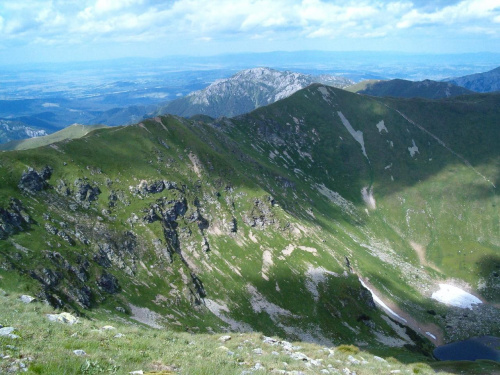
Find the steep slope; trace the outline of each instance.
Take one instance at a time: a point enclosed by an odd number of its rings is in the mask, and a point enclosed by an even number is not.
[[[416,97],[434,99],[446,98],[473,93],[471,91],[459,86],[449,83],[426,80],[417,82],[399,79],[393,79],[395,80],[367,82],[364,86],[362,82],[352,89],[346,88],[350,91],[373,96],[385,96],[407,98],[412,98]]]
[[[222,119],[211,124],[169,116],[154,118],[133,126],[97,130],[86,137],[32,150],[1,153],[0,158],[0,250],[2,279],[6,288],[27,290],[54,305],[63,305],[81,312],[102,306],[124,319],[134,319],[156,327],[166,326],[192,332],[257,330],[272,335],[327,345],[353,343],[375,354],[421,359],[435,343],[484,334],[498,334],[499,285],[498,200],[499,153],[499,95],[475,95],[441,101],[369,98],[323,85],[313,85],[269,106],[232,119]],[[460,287],[471,306],[440,298],[440,284]]]
[[[0,150],[24,150],[43,146],[69,139],[73,139],[82,137],[94,130],[106,127],[105,125],[85,125],[75,124],[49,135],[38,136],[31,138],[12,141],[4,144],[0,144]]]
[[[474,74],[461,77],[448,79],[447,81],[455,85],[461,86],[473,91],[478,92],[491,92],[500,91],[500,67],[499,67],[487,72]]]
[[[354,83],[346,78],[327,75],[314,76],[286,71],[279,71],[267,68],[254,68],[242,71],[227,79],[218,80],[203,90],[196,91],[185,97],[170,102],[159,108],[157,113],[161,115],[167,113],[187,117],[199,114],[207,115],[215,118],[223,116],[230,117],[251,111],[256,108],[267,105],[289,96],[295,92],[313,83],[318,82],[338,87],[343,87]]]

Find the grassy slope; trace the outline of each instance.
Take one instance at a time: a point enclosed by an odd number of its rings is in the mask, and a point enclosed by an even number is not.
[[[122,285],[122,293],[116,296],[96,292],[95,301],[109,309],[119,306],[129,309],[128,302],[159,312],[169,311],[171,316],[158,322],[182,330],[222,330],[228,326],[203,307],[192,302],[193,286],[185,276],[194,271],[203,282],[209,300],[228,305],[224,316],[249,324],[265,333],[306,340],[326,338],[334,343],[357,343],[373,353],[414,360],[423,358],[404,349],[383,347],[373,335],[373,331],[356,319],[367,313],[379,331],[389,336],[396,335],[378,312],[367,310],[355,275],[326,277],[316,285],[317,298],[311,290],[311,269],[323,268],[341,275],[345,270],[344,257],[348,255],[355,270],[421,320],[431,320],[426,309],[443,309],[427,297],[433,281],[456,275],[461,266],[455,262],[438,262],[435,254],[451,257],[458,239],[451,237],[459,214],[465,212],[469,215],[460,230],[463,237],[471,241],[479,229],[483,240],[479,254],[498,254],[495,205],[496,193],[457,158],[425,133],[410,124],[396,112],[379,101],[328,88],[327,101],[317,85],[287,99],[220,126],[220,131],[201,123],[194,124],[171,117],[147,121],[141,126],[98,130],[88,137],[34,150],[1,154],[0,201],[6,203],[11,195],[22,199],[38,224],[0,244],[4,267],[53,267],[44,254],[51,247],[73,263],[79,255],[91,259],[103,225],[120,237],[124,230],[132,230],[138,237],[138,253],[124,262],[135,272],[131,275],[118,268],[111,269]],[[138,215],[161,196],[173,199],[185,196],[192,213],[195,199],[199,198],[204,215],[210,223],[205,234],[212,250],[206,255],[201,250],[202,234],[196,225],[185,218],[178,221],[184,262],[176,254],[171,265],[151,244],[154,239],[164,239],[160,222],[127,224],[133,213]],[[77,209],[78,217],[67,209],[70,200],[48,190],[32,200],[20,194],[17,183],[23,170],[30,166],[39,169],[48,164],[55,168],[50,183],[54,187],[61,178],[70,184],[78,177],[86,177],[101,188],[102,194],[90,210]],[[79,224],[86,232],[94,245],[72,247],[43,230],[44,212],[50,213],[54,226],[64,220],[72,229]],[[128,187],[160,178],[186,185],[184,194],[174,190],[138,198],[129,194]],[[245,217],[255,210],[255,199],[265,203],[271,194],[280,206],[267,206],[275,223],[262,230],[245,225]],[[495,150],[485,143],[484,148],[470,161],[485,174],[496,173]],[[428,247],[427,260],[440,268],[438,272],[429,265],[421,265],[409,242],[433,237],[442,241]],[[319,192],[317,186],[322,184],[351,200],[356,206],[351,214],[345,212]],[[362,129],[369,163],[342,123],[337,111],[341,111],[355,129]],[[249,285],[254,286],[267,306],[271,303],[291,312],[274,315],[264,308],[259,311],[253,305]],[[378,209],[366,213],[360,190],[372,183]],[[129,206],[120,204],[104,214],[111,190],[121,190],[130,202]],[[416,121],[421,121],[410,102],[398,109]],[[465,271],[462,277],[475,287],[483,276]],[[237,219],[238,232],[230,236],[226,228],[232,217]],[[89,284],[95,288],[95,277],[104,270],[93,264]],[[458,129],[467,129],[467,119],[449,118]],[[414,159],[407,151],[412,139],[420,148]],[[375,125],[383,119],[389,133],[379,133]],[[37,287],[31,278],[22,278],[33,294]],[[273,263],[263,269],[264,254],[270,254]],[[281,252],[290,245],[296,249],[288,257]],[[474,197],[474,191],[490,191],[484,198]],[[455,136],[445,142],[458,149]],[[497,130],[492,126],[488,139],[495,139]],[[30,250],[14,250],[13,242]],[[13,272],[4,272],[4,280],[10,280]],[[448,184],[450,178],[457,178],[461,183]],[[61,291],[71,287],[64,280]],[[445,190],[452,199],[442,200]],[[199,161],[192,162],[189,155],[196,155]],[[495,119],[495,108],[488,116]],[[495,289],[489,285],[493,298]]]
[[[70,139],[81,138],[94,130],[106,127],[105,125],[84,125],[74,124],[50,135],[39,137],[20,140],[12,141],[4,144],[0,144],[0,150],[23,150],[35,148]]]
[[[91,319],[80,318],[78,323],[71,325],[49,322],[45,314],[59,312],[39,303],[23,304],[17,300],[18,294],[7,295],[3,293],[0,297],[1,323],[14,327],[19,339],[0,338],[3,354],[8,357],[0,361],[0,370],[6,372],[11,368],[22,364],[28,368],[28,374],[88,374],[109,373],[123,374],[133,371],[142,370],[146,373],[177,374],[234,374],[253,368],[258,362],[265,368],[258,373],[267,374],[277,370],[300,371],[305,374],[315,374],[323,368],[333,372],[347,368],[361,375],[365,375],[398,370],[404,373],[433,374],[435,370],[427,363],[414,363],[406,364],[390,357],[386,357],[387,362],[381,362],[371,354],[352,346],[326,347],[301,342],[293,343],[296,348],[292,351],[303,353],[312,359],[322,361],[312,365],[306,361],[292,359],[282,346],[273,346],[262,342],[263,336],[259,333],[231,334],[231,340],[224,342],[220,341],[221,334],[198,334],[182,333],[169,330],[157,330],[128,322],[115,320],[110,317],[102,319],[98,317]],[[441,371],[456,371],[465,369],[470,374],[484,374],[498,371],[498,364],[482,361],[473,366],[469,363],[456,364],[440,363]],[[86,356],[76,356],[73,350],[85,350]],[[349,356],[365,362],[354,364],[350,361]],[[103,330],[103,326],[111,326],[115,329]],[[262,348],[262,355],[253,351]]]

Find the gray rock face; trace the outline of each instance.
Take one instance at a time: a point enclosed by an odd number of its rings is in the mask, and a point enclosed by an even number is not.
[[[114,276],[108,273],[103,273],[97,280],[98,287],[102,290],[110,294],[114,294],[118,292],[119,292],[120,288],[118,281]]]
[[[315,76],[286,71],[279,71],[267,68],[254,68],[241,71],[229,78],[219,80],[202,90],[196,91],[185,97],[169,102],[158,110],[158,114],[168,113],[186,117],[201,114],[216,118],[223,116],[230,117],[249,112],[259,107],[270,104],[287,97],[299,90],[315,83],[323,83],[337,87],[345,87],[355,83],[347,78],[327,75]]]
[[[80,179],[76,179],[74,183],[75,189],[75,198],[77,202],[81,204],[85,208],[90,208],[90,203],[96,200],[101,192],[98,187],[94,187],[84,180]]]
[[[243,216],[243,219],[246,224],[250,226],[258,229],[262,228],[276,224],[273,212],[271,210],[274,205],[274,201],[272,197],[268,197],[266,202],[266,200],[255,199],[254,206],[251,212]]]
[[[14,234],[24,230],[26,228],[28,228],[32,220],[18,199],[12,198],[11,199],[8,209],[4,209],[0,206],[0,239],[5,239]]]
[[[47,180],[49,180],[52,174],[52,167],[46,166],[39,172],[38,172],[32,168],[29,168],[28,171],[24,172],[18,184],[19,189],[27,193],[34,194],[43,190],[48,187]]]

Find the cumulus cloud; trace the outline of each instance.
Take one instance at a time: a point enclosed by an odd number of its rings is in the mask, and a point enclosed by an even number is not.
[[[3,0],[0,6],[0,40],[9,40],[19,43],[30,43],[34,41],[50,44],[85,43],[98,40],[111,42],[134,41],[151,41],[156,39],[199,40],[208,41],[264,38],[268,36],[285,39],[302,38],[317,39],[340,38],[376,38],[410,31],[414,28],[433,27],[438,26],[458,34],[470,30],[487,35],[496,35],[500,16],[500,0],[455,0],[417,1],[396,0],[387,2],[375,0],[216,0],[212,1],[190,0],[163,1],[157,0],[83,0],[76,2],[60,0]]]

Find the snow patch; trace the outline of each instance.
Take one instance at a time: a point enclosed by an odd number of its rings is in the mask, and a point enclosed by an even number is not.
[[[369,287],[365,284],[361,278],[358,278],[363,287],[365,287],[371,294],[375,302],[390,314],[404,322],[407,323],[407,320],[402,317],[395,312],[384,303]]]
[[[408,147],[408,151],[409,151],[411,157],[414,157],[415,153],[419,153],[419,150],[415,143],[415,142],[412,138],[412,145],[413,143],[412,147]]]
[[[354,129],[344,115],[339,111],[337,113],[341,120],[343,124],[349,132],[354,139],[361,145],[362,153],[369,161],[366,151],[364,143],[363,134],[363,132],[358,130],[358,131],[354,130]]]
[[[436,336],[429,332],[425,332],[426,335],[430,337],[434,340],[437,340]]]
[[[382,131],[386,131],[384,132],[388,133],[388,131],[385,125],[384,120],[381,120],[380,122],[376,124],[377,130],[378,128],[379,133],[382,133]]]
[[[375,199],[373,195],[373,187],[367,188],[369,187],[363,187],[361,190],[362,198],[365,203],[369,209],[374,210],[376,209],[376,203]]]
[[[440,289],[432,294],[431,298],[445,304],[461,308],[467,308],[472,309],[473,305],[477,305],[483,303],[480,299],[469,293],[459,288],[452,285],[446,284],[439,284]]]

